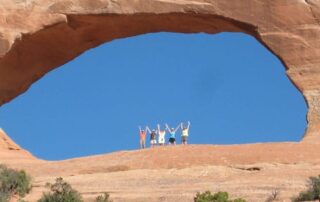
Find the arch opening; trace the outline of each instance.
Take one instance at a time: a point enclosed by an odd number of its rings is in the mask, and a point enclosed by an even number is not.
[[[37,155],[47,159],[60,159],[97,153],[107,152],[123,149],[132,149],[137,147],[137,125],[142,124],[150,124],[155,127],[156,122],[174,124],[191,118],[194,136],[190,138],[192,143],[204,143],[227,144],[280,141],[298,141],[303,133],[305,125],[305,106],[301,95],[286,77],[282,63],[253,38],[243,34],[225,33],[217,35],[198,34],[190,35],[159,33],[139,36],[107,43],[89,52],[51,73],[32,87],[29,92],[11,104],[1,108],[2,112],[10,114],[14,110],[19,114],[25,114],[19,121],[26,121],[24,129],[30,124],[36,128],[37,122],[28,120],[28,115],[34,112],[22,112],[26,109],[35,108],[38,112],[32,115],[41,119],[50,119],[38,130],[38,151],[26,147]],[[60,145],[61,152],[44,157],[40,152],[45,150],[51,142],[52,148]],[[97,142],[114,141],[118,146],[111,150],[107,148],[109,144],[97,144]],[[299,129],[282,127],[283,123],[293,126],[301,124]],[[297,120],[295,124],[285,122],[289,117]],[[45,133],[45,128],[49,128],[51,135],[39,135]],[[123,118],[130,122],[121,128]],[[34,135],[29,127],[29,134],[23,141]],[[31,96],[36,96],[39,101],[36,105]],[[17,103],[18,107],[14,109],[6,109],[13,105]],[[61,148],[61,141],[66,140],[66,145]],[[85,151],[76,155],[70,151]],[[77,70],[79,78],[72,78]],[[135,104],[125,105],[131,99]],[[107,129],[106,125],[113,127],[112,132]],[[44,108],[50,110],[40,115]],[[74,116],[81,120],[74,123]],[[111,95],[116,95],[121,98],[114,99]],[[146,101],[139,101],[141,95]],[[80,143],[75,142],[78,138],[82,139]],[[96,120],[89,124],[88,119]],[[2,116],[5,122],[8,116]],[[89,150],[97,146],[98,150]],[[71,152],[66,156],[60,157],[66,153]],[[17,133],[9,130],[9,134]],[[108,121],[102,120],[108,116]],[[65,125],[67,129],[58,126]],[[20,130],[19,134],[25,136]],[[255,57],[250,56],[255,52]],[[23,138],[18,136],[13,139]],[[224,56],[230,54],[229,58]],[[99,127],[94,126],[98,123]],[[159,110],[157,105],[161,106]]]

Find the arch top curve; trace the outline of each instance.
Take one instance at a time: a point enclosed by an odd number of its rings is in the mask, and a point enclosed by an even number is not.
[[[305,138],[305,142],[320,141],[320,98],[320,0],[280,0],[276,1],[252,0],[227,1],[223,0],[71,0],[29,0],[17,1],[5,0],[0,2],[0,105],[8,102],[27,90],[32,84],[51,70],[60,66],[76,57],[85,51],[112,40],[141,34],[165,31],[169,32],[192,33],[204,32],[213,34],[225,31],[230,32],[243,32],[254,36],[281,60],[286,67],[288,76],[303,94],[307,101],[309,107],[308,120],[308,128]]]

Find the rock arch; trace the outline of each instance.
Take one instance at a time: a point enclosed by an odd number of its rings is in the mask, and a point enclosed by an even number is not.
[[[106,42],[116,39],[147,33],[165,31],[169,32],[192,33],[204,32],[213,34],[224,31],[229,32],[242,32],[252,35],[280,59],[286,68],[288,76],[305,97],[309,108],[308,115],[308,126],[303,142],[311,143],[320,141],[320,9],[320,0],[280,0],[276,1],[254,0],[239,0],[235,1],[215,0],[21,0],[15,1],[5,0],[0,2],[0,105],[8,102],[28,89],[32,83],[38,80],[49,71],[73,59],[85,51]]]

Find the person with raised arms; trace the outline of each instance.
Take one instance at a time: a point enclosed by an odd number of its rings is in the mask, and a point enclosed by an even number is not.
[[[148,131],[150,135],[150,146],[151,148],[155,146],[157,143],[156,137],[157,131],[154,129],[152,129],[152,132],[148,126],[147,125],[146,131],[147,129],[147,133]]]
[[[165,138],[166,130],[161,130],[160,125],[161,124],[156,125],[158,126],[158,131],[157,129],[158,135],[158,144],[161,146],[165,144]]]
[[[145,130],[140,127],[142,126],[139,126],[140,143],[140,149],[144,149],[146,146],[146,136],[147,126]]]
[[[170,135],[169,140],[169,144],[174,145],[176,144],[176,140],[175,135],[177,131],[180,127],[180,123],[176,128],[173,128],[169,129],[171,128],[167,125],[169,124],[166,124],[166,128],[168,131]]]
[[[181,136],[181,140],[182,144],[186,145],[188,140],[189,133],[189,129],[191,124],[190,125],[190,121],[188,121],[188,125],[186,127],[182,122],[181,125],[182,132]]]

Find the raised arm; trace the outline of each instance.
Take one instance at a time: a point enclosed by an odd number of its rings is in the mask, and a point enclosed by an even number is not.
[[[179,123],[178,125],[175,129],[174,132],[178,132],[176,131],[181,127]]]
[[[183,128],[183,123],[180,123],[180,126],[182,130]]]
[[[188,121],[188,124],[187,129],[189,130],[190,125],[191,125],[190,121]]]
[[[151,130],[150,129],[147,125],[146,128],[146,132],[149,132],[151,135]]]
[[[139,126],[139,130],[140,134],[142,130],[141,127],[142,126]]]
[[[168,124],[165,124],[166,128],[170,133],[171,131],[169,127]]]
[[[158,132],[160,132],[160,124],[157,124]]]

